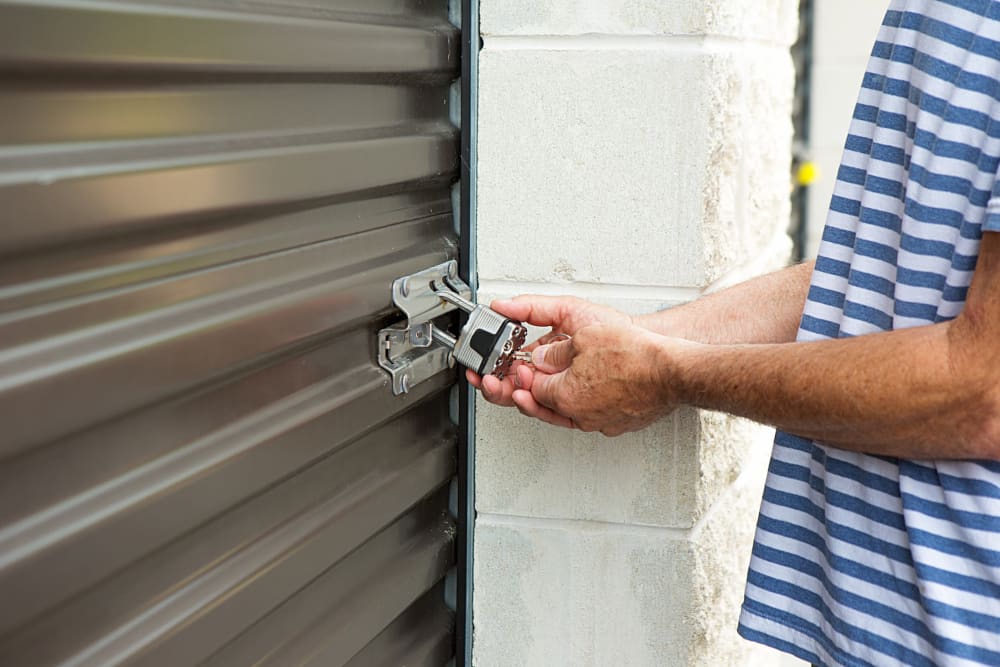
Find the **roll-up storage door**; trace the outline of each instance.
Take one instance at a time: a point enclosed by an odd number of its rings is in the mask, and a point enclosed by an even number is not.
[[[459,72],[459,33],[449,22],[446,3],[417,0],[39,0],[0,2],[0,665],[443,665],[454,655],[454,619],[443,590],[456,556],[448,487],[456,472],[456,429],[449,417],[449,391],[456,375],[448,369],[397,398],[375,360],[376,333],[400,316],[391,303],[392,280],[454,258],[457,246],[450,194],[458,168],[458,131],[449,120],[450,89]]]

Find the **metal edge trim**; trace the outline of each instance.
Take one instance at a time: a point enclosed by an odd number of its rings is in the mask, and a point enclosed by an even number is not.
[[[461,61],[462,65],[461,120],[461,163],[460,276],[471,288],[474,295],[478,292],[478,274],[476,253],[477,165],[478,81],[479,53],[481,46],[479,15],[479,0],[462,0],[461,5]],[[461,373],[459,398],[460,418],[458,463],[459,471],[458,484],[459,508],[457,544],[458,580],[456,635],[456,667],[471,667],[473,663],[473,615],[475,484],[475,392]]]

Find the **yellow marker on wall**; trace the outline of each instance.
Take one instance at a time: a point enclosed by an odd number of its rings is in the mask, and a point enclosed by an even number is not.
[[[820,170],[817,164],[812,161],[805,161],[800,166],[796,174],[796,184],[802,187],[809,186],[818,180],[821,176]]]

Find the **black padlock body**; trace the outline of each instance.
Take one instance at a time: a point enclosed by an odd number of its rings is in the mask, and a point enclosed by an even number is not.
[[[507,325],[513,321],[505,319],[496,331],[492,333],[483,329],[477,329],[473,334],[469,342],[469,346],[481,356],[482,362],[477,371],[478,375],[483,375],[492,370],[487,368],[491,354],[496,347],[501,343],[501,339],[504,338]]]

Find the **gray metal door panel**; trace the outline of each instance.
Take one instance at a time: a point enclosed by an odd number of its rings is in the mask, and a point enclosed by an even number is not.
[[[454,522],[448,511],[448,486],[456,471],[456,434],[449,418],[449,371],[397,399],[374,362],[375,332],[398,315],[391,306],[390,281],[456,256],[450,190],[458,168],[457,131],[448,119],[451,82],[458,74],[458,35],[440,4],[412,0],[217,2],[0,2],[0,488],[0,665],[441,664],[453,655],[453,613],[444,605],[444,576],[454,565]]]

